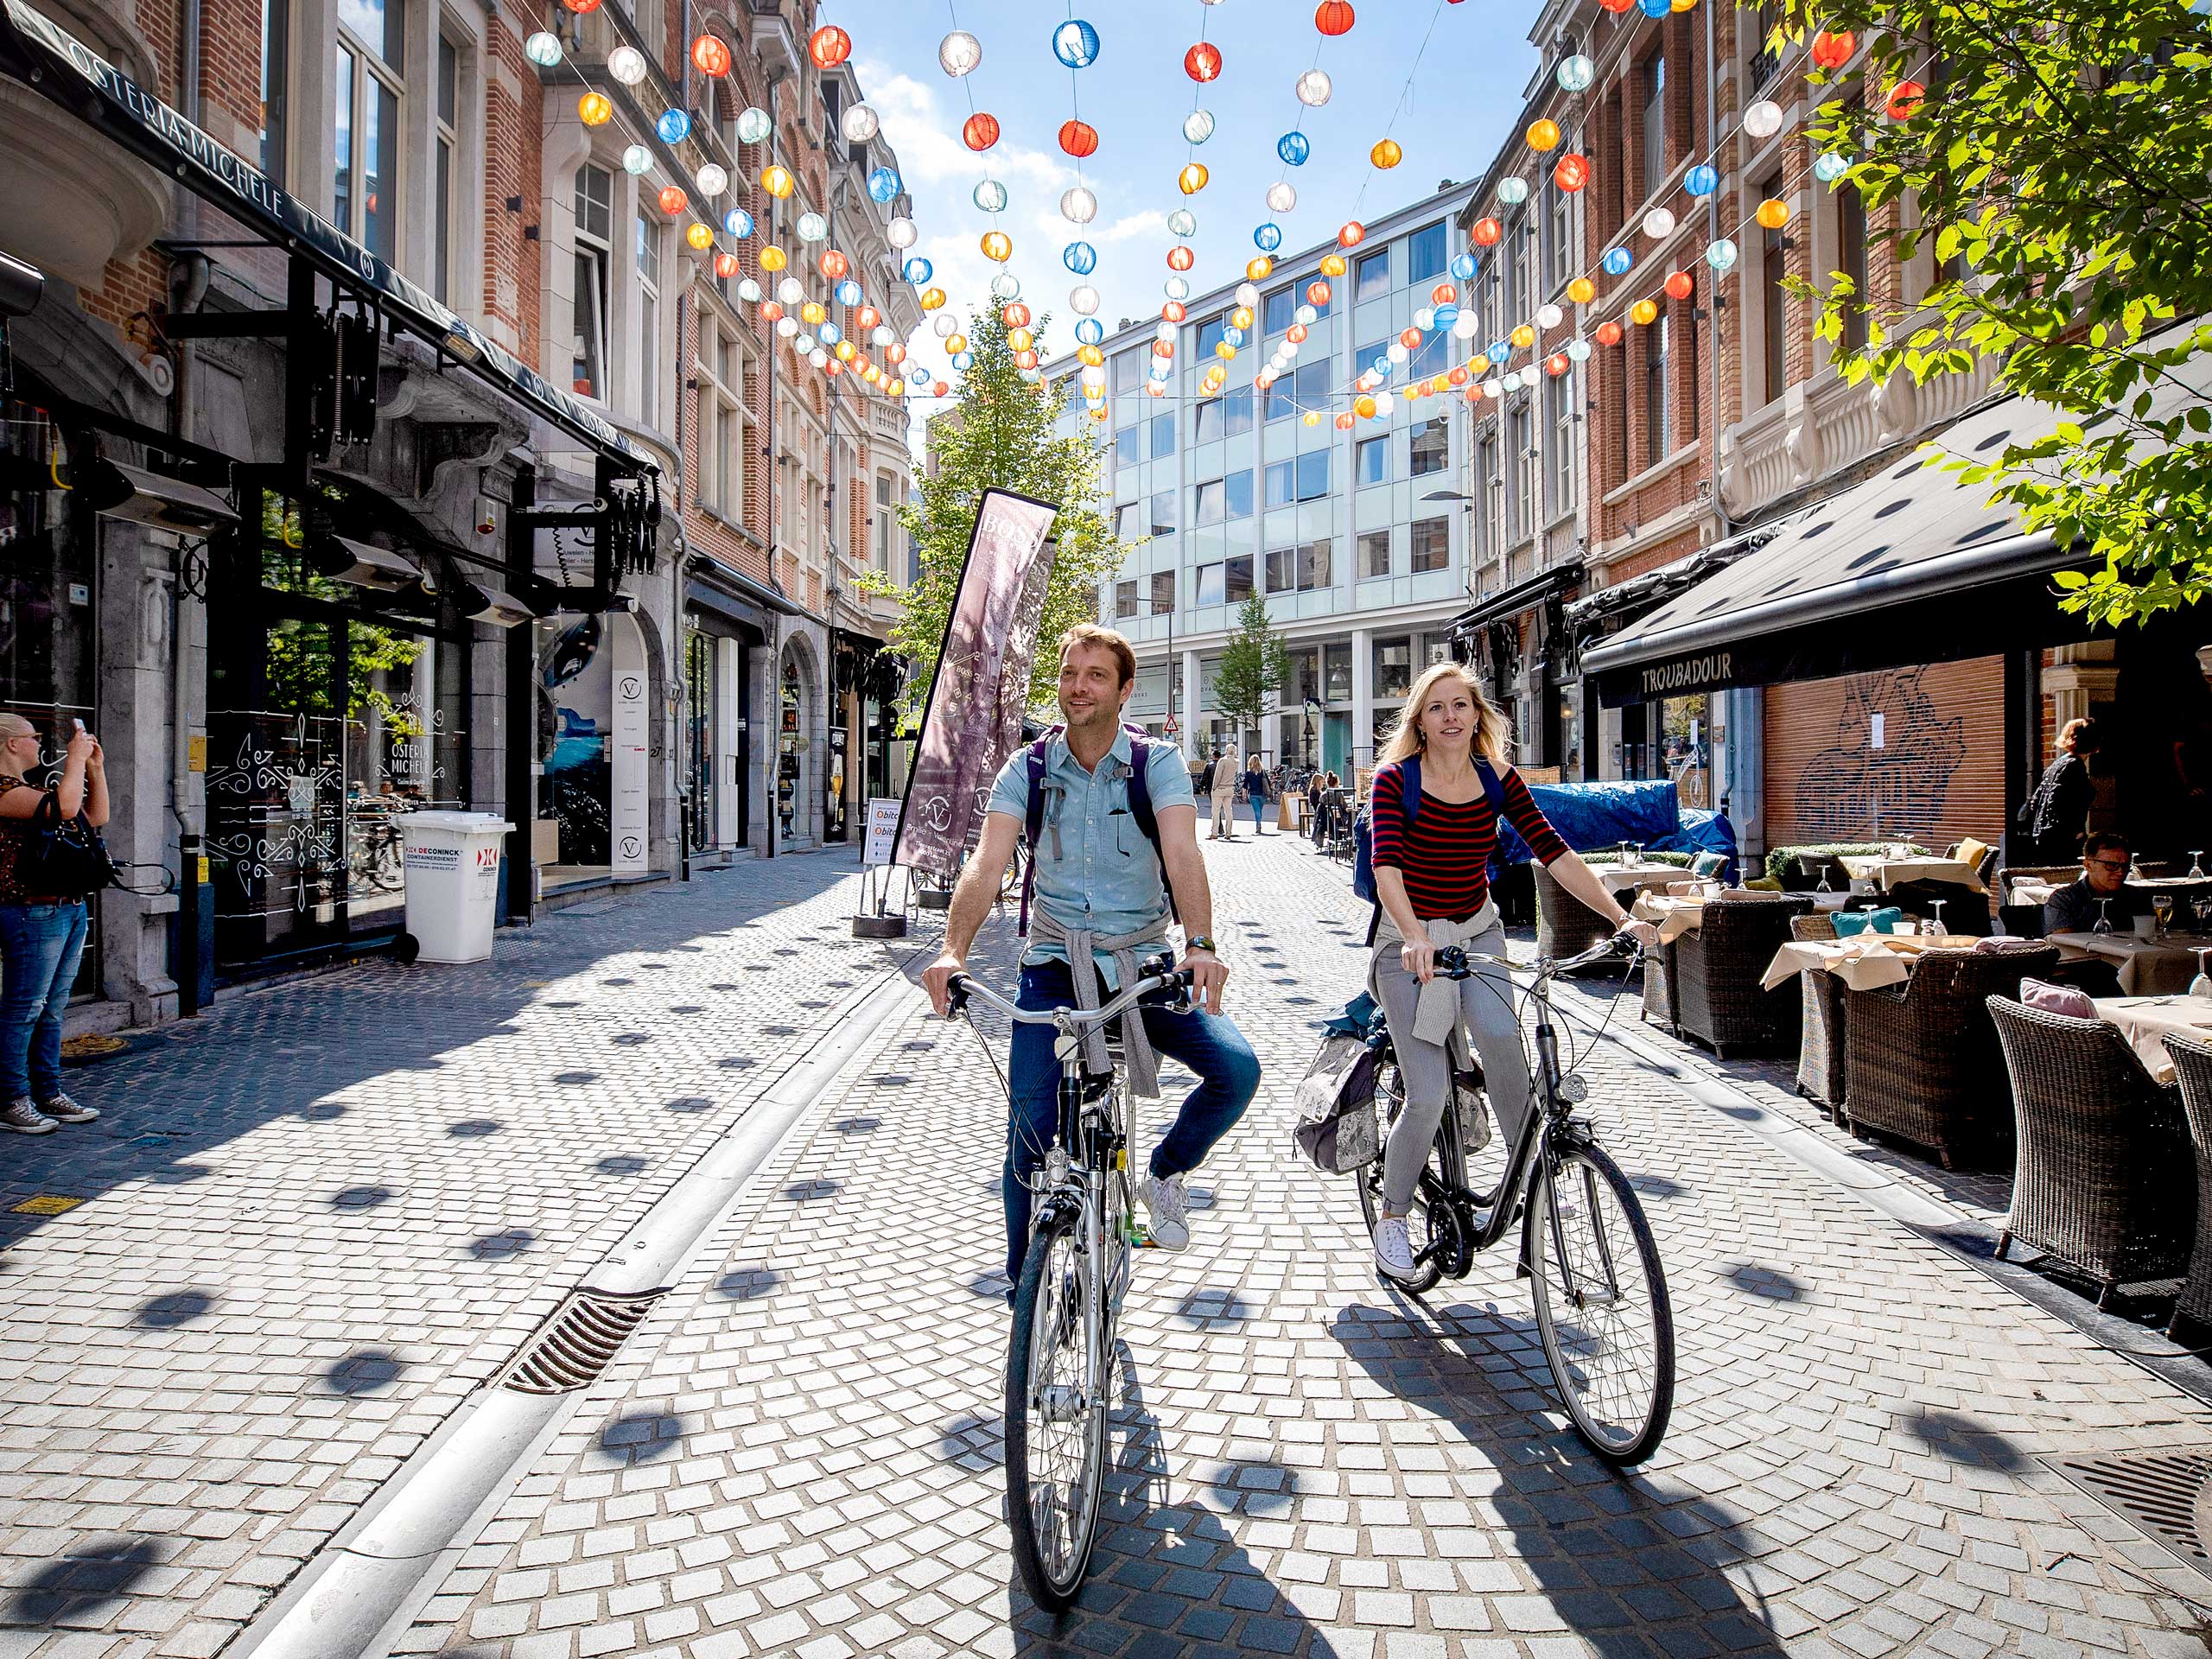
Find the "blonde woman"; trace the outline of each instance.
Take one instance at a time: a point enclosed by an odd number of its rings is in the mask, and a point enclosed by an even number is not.
[[[25,777],[41,765],[42,747],[35,728],[21,715],[0,712],[0,1128],[32,1135],[50,1134],[59,1122],[84,1122],[98,1118],[100,1113],[73,1100],[60,1089],[61,1024],[86,938],[89,912],[84,895],[31,892],[18,874],[18,861],[34,817],[48,794],[55,796],[62,819],[73,819],[80,810],[95,830],[108,822],[109,801],[101,747],[79,721],[67,744],[60,772],[49,789],[28,784]]]
[[[1465,665],[1445,662],[1421,676],[1378,759],[1371,794],[1372,867],[1382,915],[1370,964],[1370,988],[1388,1018],[1405,1091],[1405,1104],[1384,1147],[1384,1192],[1373,1240],[1378,1271],[1394,1280],[1417,1278],[1405,1218],[1451,1091],[1454,1056],[1478,1056],[1501,1135],[1513,1145],[1529,1107],[1530,1077],[1523,1051],[1516,1000],[1505,969],[1506,940],[1487,880],[1500,816],[1508,819],[1567,893],[1648,943],[1655,930],[1634,922],[1552,828],[1507,758],[1508,727]],[[1457,982],[1434,976],[1437,951],[1451,945],[1496,963]],[[1409,816],[1406,791],[1420,791]]]

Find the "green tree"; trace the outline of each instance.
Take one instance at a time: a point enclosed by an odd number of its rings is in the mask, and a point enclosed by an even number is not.
[[[1257,724],[1265,710],[1268,693],[1280,692],[1291,678],[1291,666],[1286,645],[1272,629],[1264,597],[1255,590],[1249,594],[1239,607],[1236,629],[1225,645],[1220,659],[1216,683],[1216,705],[1223,715],[1231,720],[1239,731]]]
[[[1086,432],[1065,436],[1054,429],[1065,393],[1022,378],[1003,321],[995,310],[972,316],[966,332],[973,364],[963,375],[953,409],[931,423],[937,474],[915,474],[916,498],[899,515],[918,546],[919,575],[910,588],[872,575],[869,587],[899,596],[903,607],[891,644],[918,666],[904,693],[906,713],[918,717],[939,657],[981,496],[988,487],[1001,488],[1058,505],[1056,555],[1032,670],[1031,702],[1044,708],[1053,702],[1058,666],[1049,644],[1070,626],[1097,620],[1099,583],[1118,569],[1128,548],[1116,541],[1102,499],[1104,443]],[[1033,330],[1040,342],[1049,317],[1039,317]]]
[[[1862,191],[1875,238],[1892,245],[1900,263],[1931,252],[1938,276],[1925,296],[1831,277],[1818,295],[1820,333],[1840,346],[1847,320],[1864,322],[1866,344],[1837,358],[1849,378],[1955,374],[1999,359],[2002,388],[2050,402],[2069,416],[2055,435],[1948,463],[2066,545],[2080,541],[2104,563],[2091,574],[2062,573],[2064,607],[2113,623],[2196,601],[2212,584],[2212,414],[2178,378],[2212,343],[2212,19],[2180,0],[1786,0],[1782,35],[1827,29],[1831,48],[1847,29],[1864,50],[1841,67],[1812,78],[1821,103],[1810,125],[1814,152],[1850,161],[1847,183]]]

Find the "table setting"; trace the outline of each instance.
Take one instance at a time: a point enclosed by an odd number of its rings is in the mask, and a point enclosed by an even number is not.
[[[2212,1040],[2212,995],[2130,995],[2095,1000],[2093,1005],[2099,1017],[2118,1028],[2158,1083],[2171,1084],[2177,1071],[2162,1039],[2170,1032],[2188,1033]]]

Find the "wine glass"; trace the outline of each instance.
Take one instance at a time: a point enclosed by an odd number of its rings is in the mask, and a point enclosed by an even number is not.
[[[2192,863],[2188,874],[2190,878],[2202,879],[2206,874],[2202,864],[2202,854],[2201,850],[2191,850]]]
[[[1942,920],[1942,912],[1945,900],[1935,899],[1930,901],[1934,915],[1933,918],[1934,924],[1933,931],[1939,936],[1945,933]]]
[[[2176,907],[2176,895],[2170,892],[2162,890],[2153,893],[2152,906],[2157,925],[2157,937],[2163,940],[2167,935]]]
[[[1624,871],[1630,865],[1630,843],[1624,838],[1617,843],[1617,861]]]
[[[2212,958],[2212,947],[2194,947],[2194,952],[2198,961],[2198,971],[2189,988],[2190,996],[2212,998],[2212,962],[2208,962],[2208,958]]]
[[[2091,931],[2094,935],[2108,936],[2113,933],[2114,928],[2109,918],[2109,905],[2111,901],[2109,898],[2100,898],[2098,901],[2100,907],[2100,914]]]
[[[2197,923],[2199,931],[2212,931],[2212,894],[2205,894],[2198,897],[2193,901],[2192,909]]]
[[[1830,880],[1830,862],[1823,857],[1820,865],[1820,877],[1816,890],[1824,893],[1832,892],[1833,888]]]

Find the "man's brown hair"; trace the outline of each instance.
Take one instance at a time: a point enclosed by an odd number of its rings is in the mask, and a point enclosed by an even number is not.
[[[2107,831],[2091,831],[2083,836],[2082,857],[2084,863],[2103,852],[2109,851],[2132,857],[2132,849],[2126,840],[2120,835]]]
[[[1103,648],[1113,655],[1117,665],[1117,688],[1134,680],[1137,669],[1134,650],[1127,639],[1116,630],[1096,624],[1086,622],[1076,625],[1064,632],[1059,642],[1059,657],[1064,663],[1069,650],[1079,645]]]

